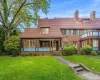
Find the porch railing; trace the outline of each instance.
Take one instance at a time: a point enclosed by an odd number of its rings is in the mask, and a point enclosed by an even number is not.
[[[86,33],[85,33],[80,36],[80,38],[92,37],[92,36],[96,37],[100,37],[100,31],[91,31]]]
[[[22,48],[22,51],[50,51],[52,49],[48,48],[44,48],[46,47],[42,48]]]

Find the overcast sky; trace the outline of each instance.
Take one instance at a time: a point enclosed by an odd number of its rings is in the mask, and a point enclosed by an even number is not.
[[[73,17],[75,11],[78,10],[79,12],[79,16],[82,17],[89,17],[90,16],[90,12],[95,11],[96,11],[96,17],[100,17],[100,0],[51,0],[51,5],[50,6],[49,13],[46,15],[41,12],[39,13],[41,18],[45,18],[46,17],[50,18],[59,17],[66,17],[64,18],[69,17]]]

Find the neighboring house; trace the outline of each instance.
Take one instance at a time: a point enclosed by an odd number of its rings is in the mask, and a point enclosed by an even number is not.
[[[82,47],[88,45],[94,46],[93,47],[93,49],[96,50],[100,50],[100,38],[99,40],[100,32],[100,18],[97,18],[95,17],[96,15],[94,10],[90,15],[90,18],[79,18],[79,15],[77,10],[74,14],[74,18],[58,18],[50,19],[46,18],[44,19],[40,19],[38,22],[37,28],[26,28],[24,34],[23,32],[20,36],[22,45],[21,43],[21,50],[22,52],[33,51],[31,52],[38,51],[59,51],[65,46],[70,45],[74,45],[79,51],[80,47]]]

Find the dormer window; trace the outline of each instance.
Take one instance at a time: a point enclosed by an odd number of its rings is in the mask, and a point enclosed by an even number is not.
[[[49,32],[49,28],[41,28],[41,34],[48,34]]]
[[[83,20],[83,22],[84,24],[88,24],[89,22],[89,20]]]

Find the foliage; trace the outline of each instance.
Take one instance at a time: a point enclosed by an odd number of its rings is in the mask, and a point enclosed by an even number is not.
[[[3,47],[4,39],[4,31],[1,27],[0,30],[0,56],[1,54],[4,50],[4,45]]]
[[[75,46],[67,46],[63,48],[63,55],[72,55],[77,53],[77,48],[76,50]]]
[[[25,26],[30,27],[31,23],[33,23],[37,24],[37,20],[38,21],[40,17],[39,15],[39,11],[40,11],[46,14],[48,13],[48,10],[50,6],[50,0],[0,0],[0,24],[1,22],[0,26],[4,29],[5,33],[5,38],[8,39],[8,38],[12,32],[18,28],[19,27],[23,28]]]
[[[87,54],[88,55],[92,53],[90,52],[94,49],[89,45],[85,46],[87,47],[83,47],[80,49],[80,53],[83,54]]]
[[[5,48],[5,50],[9,51],[13,56],[16,56],[18,54],[20,46],[20,41],[19,37],[15,36],[12,36],[7,39],[9,40],[5,40],[4,44]]]
[[[100,55],[100,51],[98,51],[97,54]]]
[[[73,73],[71,69],[67,66],[66,65],[62,64],[53,57],[40,57],[42,56],[36,57],[21,57],[21,56],[19,57],[13,58],[6,56],[1,56],[0,59],[0,79],[3,80],[82,80],[77,75]]]
[[[96,56],[97,56],[97,52],[95,51],[91,51],[91,55]]]
[[[19,36],[21,32],[19,30],[15,30],[9,35],[12,36]]]

